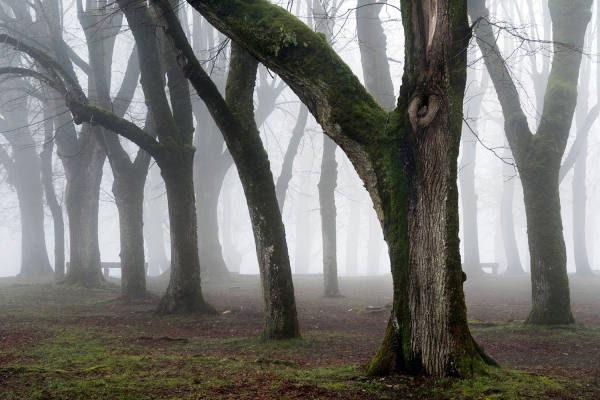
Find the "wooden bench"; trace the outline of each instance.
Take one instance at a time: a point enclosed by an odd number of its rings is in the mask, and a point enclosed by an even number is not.
[[[498,275],[499,263],[480,263],[480,267],[483,269],[490,268],[491,270],[492,275]]]
[[[492,275],[498,275],[499,263],[480,263],[480,267],[483,269],[487,269],[487,268],[491,269]],[[464,271],[464,264],[463,266],[462,265]]]
[[[102,267],[104,273],[104,277],[107,278],[109,277],[109,270],[112,269],[121,269],[121,262],[101,262],[101,269]],[[148,274],[148,264],[146,261],[144,264],[145,267],[146,275]],[[66,270],[65,272],[69,270],[70,268],[70,262],[66,262]]]

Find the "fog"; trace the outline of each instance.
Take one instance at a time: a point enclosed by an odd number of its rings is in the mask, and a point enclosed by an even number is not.
[[[506,145],[501,121],[502,115],[492,86],[488,80],[481,115],[470,115],[469,103],[479,98],[469,98],[469,89],[465,98],[465,118],[479,131],[479,140],[467,142],[477,148],[475,167],[475,185],[477,197],[479,249],[481,262],[499,262],[501,271],[505,269],[506,261],[500,226],[500,206],[504,183],[514,184],[513,211],[516,242],[522,266],[527,270],[529,262],[522,188],[512,158],[504,159]],[[309,274],[322,272],[318,191],[322,146],[322,130],[310,115],[294,163],[283,215],[292,267],[304,251],[296,249],[299,242],[308,243]],[[507,63],[518,82],[518,88],[523,97],[522,104],[532,128],[540,122],[531,73],[531,59],[541,67],[551,55],[547,45],[538,43],[520,43],[515,36],[521,34],[534,39],[543,33],[543,22],[531,18],[543,15],[537,2],[531,10],[521,3],[517,9],[514,4],[493,3],[490,8],[495,12],[494,17],[505,29],[499,33],[499,44],[507,55]],[[357,275],[367,275],[367,246],[370,220],[375,218],[370,199],[354,169],[344,153],[338,148],[336,154],[339,172],[335,196],[337,211],[337,255],[340,275],[346,275],[347,256],[356,257]],[[274,100],[275,108],[260,128],[261,137],[268,154],[275,180],[278,176],[299,108],[299,99],[287,88]],[[231,241],[242,258],[240,269],[241,274],[258,274],[258,269],[251,226],[240,182],[234,167],[229,169],[222,190],[231,196],[227,210],[231,215]],[[0,247],[1,251],[0,276],[11,276],[19,273],[21,261],[21,238],[19,210],[15,191],[7,181],[6,173],[3,168],[1,190]],[[102,261],[119,261],[120,248],[117,211],[111,191],[112,177],[110,166],[106,163],[103,170],[99,212],[99,242]],[[598,136],[593,134],[599,127],[594,121],[589,138],[585,185],[587,189],[586,225],[588,257],[593,268],[600,247],[600,237],[596,233],[598,191]],[[353,2],[343,2],[335,18],[330,19],[334,47],[358,77],[363,78]],[[380,14],[387,38],[387,48],[393,82],[398,85],[402,72],[402,62],[397,60],[404,47],[402,31],[397,23],[400,17],[396,6],[384,6]],[[572,181],[574,172],[570,170],[560,187],[563,224],[568,257],[567,266],[570,273],[575,271],[573,240]],[[590,107],[597,102],[596,83],[597,58],[593,50],[596,46],[595,17],[589,27],[581,72],[591,75],[586,81],[590,89],[579,108]],[[118,90],[133,43],[130,32],[124,30],[117,36],[113,66],[112,93]],[[88,58],[85,39],[75,15],[75,7],[65,9],[64,28],[69,36],[69,43],[82,58]],[[470,80],[480,82],[485,74],[480,52],[473,45],[470,49]],[[41,148],[43,141],[39,116],[35,116],[35,100],[28,100],[33,107],[29,119],[37,147]],[[138,87],[128,117],[141,120],[145,111],[142,92]],[[54,184],[59,196],[65,191],[65,179],[55,152],[54,159]],[[386,246],[380,234],[379,274],[390,273]],[[54,247],[51,215],[46,208],[44,225],[48,252]],[[165,252],[169,253],[168,216],[164,207]],[[153,188],[148,202],[166,194],[160,184]],[[293,6],[305,22],[309,16],[305,3]],[[187,15],[190,33],[198,16],[188,6]],[[565,158],[569,150],[581,121],[573,123]],[[352,251],[345,249],[350,237],[358,237],[358,247]],[[277,76],[264,74],[259,85],[271,83]],[[218,205],[219,224],[223,223],[223,194]],[[132,156],[137,146],[121,140]],[[9,110],[16,101],[4,98],[4,107]],[[76,68],[80,81],[85,82],[86,75]],[[227,50],[218,55],[227,63]],[[225,259],[231,258],[231,254],[224,254]],[[67,262],[69,246],[67,237]],[[307,240],[298,236],[307,235]]]

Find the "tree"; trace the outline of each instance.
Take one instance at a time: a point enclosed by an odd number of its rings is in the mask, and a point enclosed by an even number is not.
[[[466,48],[470,36],[465,1],[438,1],[425,8],[422,2],[401,1],[406,41],[405,71],[397,109],[390,112],[379,106],[324,39],[283,9],[264,0],[237,1],[233,0],[188,0],[209,22],[278,74],[294,91],[307,106],[327,135],[335,141],[349,157],[371,196],[389,246],[395,294],[392,312],[382,347],[367,368],[370,373],[377,374],[397,369],[440,376],[469,376],[482,370],[485,362],[491,362],[471,337],[466,320],[458,237],[457,155],[459,146],[463,99],[466,75]]]
[[[222,133],[228,149],[236,165],[245,194],[252,224],[261,279],[265,315],[262,336],[266,339],[287,339],[300,337],[290,264],[284,228],[275,191],[275,186],[267,154],[263,146],[255,120],[253,99],[258,63],[250,54],[236,44],[232,44],[232,49],[225,98],[223,98],[198,61],[168,0],[152,0],[164,25],[163,30],[172,43],[183,73],[203,100]]]
[[[338,297],[340,294],[338,282],[337,255],[337,230],[336,223],[337,211],[335,201],[335,190],[337,186],[338,171],[335,156],[337,144],[324,133],[323,138],[323,148],[320,179],[318,184],[322,239],[323,272],[324,282],[324,293],[326,297]],[[315,31],[323,35],[329,44],[333,43],[333,18],[337,12],[337,0],[332,3],[328,10],[324,9],[320,0],[313,0],[312,13],[315,20]]]
[[[531,131],[521,107],[518,92],[496,43],[492,27],[487,19],[489,14],[483,0],[469,0],[469,11],[472,21],[477,21],[474,31],[488,71],[496,90],[505,119],[505,132],[521,176],[524,193],[530,255],[531,259],[532,307],[527,323],[536,324],[564,324],[575,323],[570,306],[570,296],[566,266],[566,251],[562,229],[559,190],[559,174],[561,159],[565,150],[577,99],[577,84],[586,27],[591,17],[591,0],[549,2],[549,8],[552,19],[554,54],[545,94],[541,119],[535,136]]]
[[[467,74],[468,87],[467,94],[468,100],[465,104],[465,115],[462,132],[462,156],[459,166],[459,175],[460,191],[463,213],[463,232],[464,254],[463,269],[468,277],[481,277],[485,274],[481,267],[480,262],[478,230],[477,194],[475,188],[475,174],[476,148],[478,136],[477,126],[481,108],[487,87],[487,75],[483,78],[481,83],[476,82],[471,72]]]
[[[46,245],[44,227],[43,194],[40,166],[40,161],[37,154],[35,141],[29,126],[27,100],[11,89],[3,93],[4,96],[10,96],[20,99],[21,104],[6,107],[1,113],[0,126],[0,131],[2,135],[8,142],[12,150],[11,156],[0,145],[0,163],[8,173],[8,182],[13,185],[16,189],[21,217],[21,266],[19,275],[26,276],[47,276],[53,273],[49,260]],[[23,86],[27,83],[23,80],[19,80],[17,85]]]

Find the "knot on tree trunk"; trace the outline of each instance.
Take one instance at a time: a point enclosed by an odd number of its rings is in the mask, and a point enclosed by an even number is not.
[[[429,125],[433,120],[439,111],[441,100],[439,95],[415,95],[411,101],[408,110],[409,117],[412,127],[415,132],[420,128],[423,128]]]

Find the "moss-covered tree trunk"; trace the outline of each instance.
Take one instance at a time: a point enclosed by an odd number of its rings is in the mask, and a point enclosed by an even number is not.
[[[566,254],[560,210],[559,185],[559,174],[561,159],[565,150],[577,100],[577,86],[585,34],[591,15],[591,0],[556,0],[548,3],[551,17],[554,46],[552,65],[545,93],[543,110],[537,134],[533,135],[528,125],[526,117],[521,108],[518,92],[495,41],[494,33],[487,19],[489,13],[483,0],[469,0],[469,11],[472,21],[478,21],[474,30],[502,108],[505,120],[505,132],[516,161],[522,181],[527,220],[532,286],[532,310],[526,322],[536,324],[566,324],[574,322],[570,307],[570,299],[566,263]]]
[[[403,21],[407,39],[407,60],[398,109],[390,113],[378,105],[348,68],[322,38],[284,10],[264,0],[237,1],[187,0],[211,23],[246,49],[285,80],[306,105],[326,132],[347,154],[372,197],[388,243],[394,284],[394,304],[383,345],[367,369],[372,373],[384,373],[397,369],[440,376],[455,375],[468,376],[480,370],[487,359],[471,337],[467,325],[458,242],[458,208],[456,160],[459,146],[465,78],[467,40],[469,33],[465,1],[441,1],[429,3],[402,1]],[[252,21],[252,29],[248,29],[248,21]]]
[[[230,109],[243,119],[249,129],[237,137],[225,136],[226,142],[235,162],[247,202],[255,240],[261,279],[265,317],[262,334],[263,339],[284,339],[300,337],[290,264],[284,228],[275,191],[275,186],[267,154],[262,144],[254,119],[253,93],[258,62],[237,44],[232,44],[231,58],[226,97]]]

